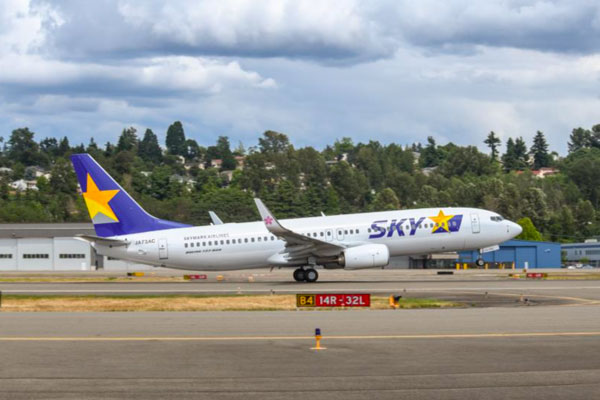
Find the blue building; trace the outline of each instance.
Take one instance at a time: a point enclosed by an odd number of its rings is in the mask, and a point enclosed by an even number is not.
[[[561,245],[558,243],[537,241],[515,240],[510,240],[499,245],[501,247],[496,251],[484,253],[483,256],[484,261],[489,264],[497,264],[502,263],[510,267],[514,261],[516,269],[522,269],[527,261],[529,268],[561,268]],[[478,251],[464,251],[459,253],[458,263],[471,263],[476,261],[478,256]]]

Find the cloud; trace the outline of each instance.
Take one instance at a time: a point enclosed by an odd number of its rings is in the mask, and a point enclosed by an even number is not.
[[[496,0],[481,2],[465,0],[446,1],[436,0],[387,0],[375,2],[363,0],[325,0],[316,2],[311,0],[210,0],[200,1],[178,0],[106,0],[94,2],[37,0],[35,9],[43,18],[47,34],[45,51],[66,58],[80,59],[95,58],[119,59],[176,55],[234,57],[275,57],[308,59],[326,64],[340,62],[352,64],[393,57],[401,47],[413,46],[425,51],[438,51],[466,55],[472,54],[478,46],[529,49],[548,52],[591,54],[600,50],[600,4],[594,0],[553,1],[545,0]]]
[[[255,1],[235,0],[228,1],[208,0],[200,2],[179,0],[165,1],[145,1],[124,0],[120,1],[81,2],[77,1],[54,2],[52,6],[65,22],[50,31],[51,51],[68,58],[116,58],[167,55],[254,57],[284,57],[329,60],[366,60],[390,56],[396,47],[393,38],[380,35],[379,26],[370,19],[366,8],[357,0],[325,0],[316,2],[311,0],[259,0]]]
[[[99,142],[114,140],[124,126],[151,127],[160,135],[173,120],[183,120],[187,133],[205,145],[213,143],[216,135],[223,134],[252,146],[262,130],[275,129],[289,133],[296,144],[321,146],[343,136],[352,136],[357,141],[380,140],[384,142],[412,143],[433,135],[437,140],[479,145],[491,129],[504,138],[523,135],[528,141],[538,128],[546,133],[553,147],[566,152],[566,137],[573,127],[597,124],[600,72],[599,38],[600,21],[597,2],[582,0],[566,2],[540,1],[373,1],[349,0],[309,2],[304,0],[208,1],[103,0],[88,2],[72,0],[0,1],[0,128],[5,133],[26,123],[40,135],[95,136]]]
[[[395,18],[400,32],[407,41],[416,46],[450,52],[473,51],[473,46],[508,47],[543,51],[573,53],[594,53],[600,50],[600,43],[597,39],[600,32],[600,3],[592,0],[556,1],[542,0],[512,0],[480,1],[476,2],[465,0],[447,1],[425,0],[416,2],[405,0],[398,3],[392,18]]]

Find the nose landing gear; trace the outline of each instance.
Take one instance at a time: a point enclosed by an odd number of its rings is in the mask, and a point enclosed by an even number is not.
[[[306,270],[302,268],[299,268],[294,271],[293,276],[295,281],[300,282],[304,281],[310,283],[316,282],[318,279],[318,273],[315,269],[311,268],[306,269]]]

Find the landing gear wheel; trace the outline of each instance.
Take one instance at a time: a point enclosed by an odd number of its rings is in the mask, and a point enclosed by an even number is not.
[[[306,273],[306,271],[302,269],[298,268],[293,273],[294,280],[298,282],[302,282],[305,281]]]
[[[310,268],[305,271],[305,278],[306,282],[311,283],[316,282],[318,278],[318,272],[314,269]]]
[[[475,263],[478,267],[483,267],[484,265],[484,260],[482,258],[478,258]]]

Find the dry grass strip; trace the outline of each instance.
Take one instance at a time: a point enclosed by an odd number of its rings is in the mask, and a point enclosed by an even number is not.
[[[273,311],[296,310],[296,295],[243,295],[221,296],[187,296],[183,295],[167,296],[67,296],[34,296],[8,295],[3,297],[0,312],[38,312],[42,311],[59,312],[99,312],[136,311]],[[429,308],[452,307],[460,306],[462,304],[431,299],[401,299],[399,308]],[[389,305],[387,297],[372,297],[371,309],[388,309]]]

